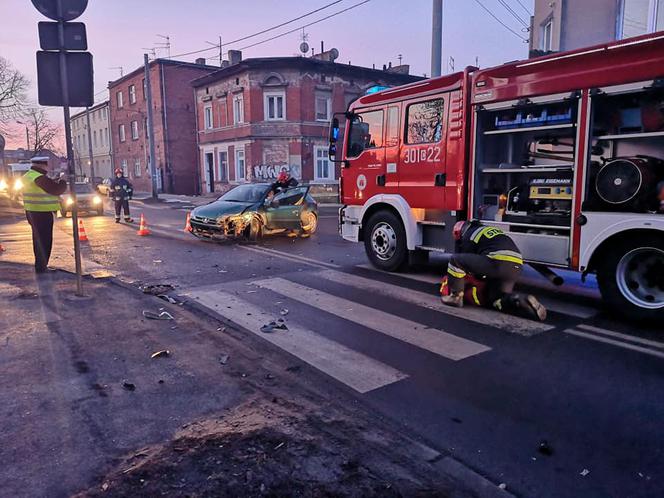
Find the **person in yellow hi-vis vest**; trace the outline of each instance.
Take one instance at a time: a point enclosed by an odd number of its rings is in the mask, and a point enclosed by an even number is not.
[[[67,187],[67,183],[59,179],[54,181],[47,176],[48,157],[33,157],[31,161],[31,169],[22,177],[23,187],[23,201],[27,219],[32,229],[33,248],[35,259],[35,272],[44,273],[48,271],[48,264],[51,254],[53,235],[54,214],[60,207],[59,196],[65,192]]]
[[[464,291],[468,275],[482,279],[486,279],[487,305],[497,310],[543,321],[546,317],[546,309],[534,296],[514,293],[514,287],[522,271],[523,259],[519,249],[511,238],[498,228],[484,225],[477,221],[461,221],[454,224],[455,251],[448,264],[447,277],[449,292],[441,298],[443,303],[450,306],[462,307],[464,303]]]

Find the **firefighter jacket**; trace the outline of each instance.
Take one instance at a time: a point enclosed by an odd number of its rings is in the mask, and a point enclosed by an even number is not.
[[[469,253],[481,255],[499,261],[506,261],[518,264],[523,264],[523,258],[518,248],[512,239],[501,230],[497,228],[483,226],[477,222],[473,222],[468,229],[464,231],[460,240],[456,244],[455,253]]]
[[[110,195],[112,199],[117,201],[120,200],[131,199],[133,195],[133,185],[124,177],[119,178],[115,178],[111,183],[110,188]]]
[[[271,189],[273,193],[277,194],[278,193],[287,190],[287,189],[296,187],[298,185],[298,181],[294,178],[290,177],[287,181],[283,182],[278,181],[273,184]]]

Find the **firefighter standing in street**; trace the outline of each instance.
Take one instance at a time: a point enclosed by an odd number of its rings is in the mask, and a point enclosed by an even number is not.
[[[32,166],[22,178],[23,188],[23,201],[27,219],[32,229],[33,250],[35,258],[35,272],[44,273],[48,271],[48,265],[51,253],[53,237],[54,214],[60,207],[59,196],[66,191],[67,185],[62,179],[52,180],[47,175],[48,157],[35,157],[31,159]]]
[[[453,230],[455,241],[455,252],[448,264],[448,275],[449,295],[442,297],[443,304],[462,308],[464,301],[465,278],[469,275],[487,280],[487,303],[497,310],[525,316],[543,321],[546,317],[546,310],[533,295],[522,295],[513,293],[514,286],[522,271],[523,260],[518,248],[511,238],[498,228],[484,226],[476,221],[456,222]]]
[[[110,193],[115,205],[115,219],[116,223],[120,223],[121,212],[123,209],[125,222],[133,222],[133,220],[130,216],[129,203],[133,195],[133,186],[124,176],[122,169],[118,168],[115,171],[116,178],[111,182],[110,189]]]

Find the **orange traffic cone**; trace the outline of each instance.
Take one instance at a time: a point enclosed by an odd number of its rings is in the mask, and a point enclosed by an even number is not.
[[[139,229],[137,233],[140,236],[146,236],[150,234],[150,231],[147,227],[144,216],[145,215],[141,214]]]
[[[78,231],[78,235],[79,241],[83,241],[86,242],[90,239],[88,239],[83,223],[83,219],[79,219]]]
[[[5,249],[2,245],[1,243],[0,245],[0,253],[5,251]]]
[[[185,227],[184,230],[185,233],[188,233],[192,231],[192,227],[190,222],[190,218],[191,218],[189,211],[187,214]]]

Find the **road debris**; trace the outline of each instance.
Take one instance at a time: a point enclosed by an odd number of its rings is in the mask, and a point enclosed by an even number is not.
[[[506,483],[500,483],[498,487],[500,488],[498,489],[506,490],[507,486]]]
[[[583,469],[580,473],[580,475],[584,477],[588,475],[589,473],[590,475],[590,471],[587,469]]]
[[[132,383],[127,381],[123,381],[122,385],[124,389],[128,390],[129,391],[134,391],[136,388],[135,384]]]
[[[275,331],[276,330],[288,330],[288,327],[282,322],[278,323],[274,321],[270,322],[270,323],[266,324],[261,327],[260,331],[264,333],[271,333]]]
[[[226,365],[229,359],[229,355],[228,354],[224,354],[220,356],[219,359],[220,364],[225,365]]]
[[[544,440],[542,441],[541,441],[538,448],[538,452],[543,455],[548,456],[554,455],[553,454],[553,450],[549,443],[545,440]]]
[[[280,312],[281,315],[284,316],[288,315],[289,314],[289,310],[285,308],[282,308]]]
[[[169,296],[164,294],[159,294],[161,295],[157,295],[157,297],[162,299],[170,303],[171,304],[181,304],[173,298]]]
[[[149,319],[156,320],[174,320],[174,318],[171,314],[166,311],[162,311],[159,313],[147,310],[143,310],[142,313],[144,317]]]
[[[274,374],[268,373],[265,375],[265,379],[270,380],[274,380],[275,378]]]
[[[175,290],[174,286],[170,284],[149,284],[138,287],[143,293],[157,296],[166,294],[170,292]]]
[[[170,351],[168,350],[159,350],[161,351],[154,352],[151,356],[152,359],[164,357],[169,357],[170,355]]]

